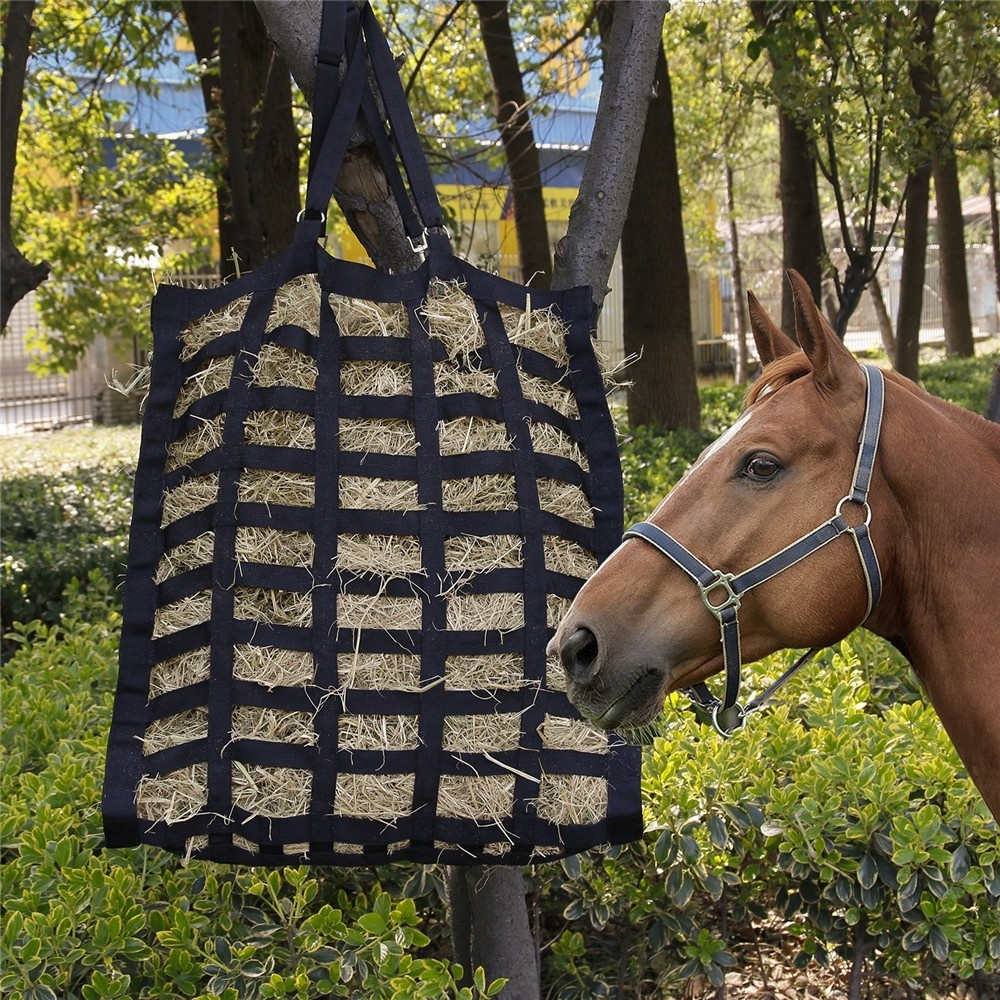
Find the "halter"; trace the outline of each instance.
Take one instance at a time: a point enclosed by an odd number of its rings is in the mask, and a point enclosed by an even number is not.
[[[837,503],[834,516],[775,554],[740,574],[733,574],[711,569],[668,533],[649,522],[636,523],[625,532],[624,538],[639,538],[653,546],[684,570],[697,584],[703,602],[720,624],[726,683],[723,700],[713,696],[702,682],[685,690],[699,708],[709,713],[711,723],[722,736],[730,736],[745,725],[747,717],[758,710],[817,650],[809,650],[773,684],[744,707],[737,702],[741,678],[741,655],[738,612],[743,594],[792,566],[843,534],[850,534],[854,540],[866,581],[867,607],[862,623],[868,618],[879,601],[882,585],[880,568],[870,535],[871,510],[867,498],[871,482],[881,427],[885,392],[882,372],[874,366],[863,365],[866,381],[866,403],[851,491]],[[864,523],[852,526],[842,516],[842,507],[851,502],[864,510]]]

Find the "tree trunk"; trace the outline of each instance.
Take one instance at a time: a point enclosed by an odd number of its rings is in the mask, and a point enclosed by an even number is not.
[[[0,328],[5,328],[14,305],[46,279],[52,267],[46,262],[30,263],[16,247],[11,226],[12,197],[17,153],[17,140],[22,111],[24,87],[33,23],[34,0],[11,0],[7,7],[3,49],[2,78],[0,82],[0,272]]]
[[[974,355],[974,345],[968,286],[964,224],[955,151],[949,142],[947,149],[934,161],[933,175],[937,212],[940,280],[942,298],[944,337],[948,356],[970,357]]]
[[[995,366],[984,409],[984,417],[992,422],[1000,424],[1000,361]]]
[[[897,372],[915,381],[919,378],[919,342],[926,263],[927,233],[927,217],[932,164],[928,161],[914,167],[909,177],[906,196],[899,311],[897,316],[896,347],[893,365]],[[910,67],[910,78],[918,103],[917,120],[923,123],[930,120],[934,103],[933,33],[938,7],[937,0],[917,0],[917,53]]]
[[[883,348],[889,358],[893,358],[895,351],[895,338],[891,318],[885,303],[880,282],[878,276],[874,274],[867,286],[872,299],[873,305],[878,321],[881,340]]]
[[[727,207],[729,223],[733,288],[733,322],[737,348],[735,380],[739,385],[748,380],[748,361],[747,340],[748,318],[740,251],[739,234],[735,211],[734,184],[733,171],[727,159],[725,166]]]
[[[507,0],[476,0],[475,5],[479,17],[482,37],[493,82],[496,116],[510,177],[515,225],[523,281],[539,288],[550,288],[552,267],[538,150],[535,142],[519,65],[510,26]]]
[[[988,159],[988,186],[991,245],[994,275],[995,293],[997,311],[1000,315],[1000,213],[997,206],[997,188],[994,156],[990,155]]]

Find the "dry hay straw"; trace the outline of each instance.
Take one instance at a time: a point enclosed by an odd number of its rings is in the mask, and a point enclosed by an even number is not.
[[[554,594],[548,594],[546,600],[547,624],[555,629],[568,612],[572,602],[569,598],[565,598]]]
[[[465,574],[472,572],[488,571],[500,568],[519,568],[523,563],[521,537],[513,535],[460,535],[445,537],[444,548],[445,569],[450,573]]]
[[[568,418],[575,419],[580,416],[575,398],[569,389],[547,379],[519,370],[518,374],[522,392],[525,398],[550,407]]]
[[[279,410],[261,410],[248,413],[244,426],[244,439],[247,444],[264,446],[313,450],[316,446],[315,420],[311,416],[293,411]]]
[[[337,744],[339,749],[350,751],[412,750],[419,746],[419,717],[412,715],[360,715],[344,714],[339,717]]]
[[[228,355],[209,359],[194,373],[185,380],[178,393],[173,412],[175,418],[183,414],[194,402],[215,392],[227,389],[231,379],[233,367],[233,357]]]
[[[231,735],[233,740],[249,739],[312,746],[317,745],[318,737],[313,724],[313,716],[309,713],[245,705],[236,705],[233,709],[231,720]]]
[[[222,445],[225,413],[210,419],[196,418],[196,424],[176,440],[167,444],[167,459],[164,470],[169,471],[180,467],[189,466],[196,460]]]
[[[546,535],[543,539],[543,550],[545,565],[548,570],[583,579],[587,579],[597,568],[597,560],[593,553],[577,543],[561,537]]]
[[[312,565],[315,553],[315,547],[312,534],[300,531],[275,529],[268,527],[240,526],[236,528],[235,555],[238,564],[245,562],[252,563],[307,568]]]
[[[266,326],[265,332],[269,333],[283,325],[296,325],[314,336],[319,334],[321,294],[320,286],[314,274],[298,276],[277,289]]]
[[[421,598],[386,595],[340,594],[337,599],[337,627],[355,629],[421,629],[423,617]]]
[[[566,344],[567,328],[551,306],[540,309],[532,309],[530,294],[528,294],[526,310],[521,310],[505,304],[500,304],[500,313],[510,342],[515,345],[532,349],[547,356],[563,367],[567,367],[570,361]]]
[[[406,456],[416,456],[417,444],[414,423],[401,419],[360,419],[346,418],[339,421],[339,447],[341,451],[375,454]]]
[[[311,794],[312,772],[303,769],[263,766],[233,760],[232,765],[232,799],[234,806],[238,806],[251,815],[274,818],[308,815]]]
[[[515,778],[513,774],[479,776],[441,775],[438,788],[437,813],[442,816],[497,822],[512,815],[514,803],[514,792]]]
[[[402,362],[371,360],[347,360],[340,363],[340,390],[344,395],[386,397],[399,395],[408,396],[412,395],[411,365]]]
[[[221,336],[238,330],[242,327],[252,296],[248,294],[240,297],[218,310],[211,311],[187,324],[180,334],[183,344],[180,354],[181,361],[187,361],[194,357],[204,346]]]
[[[343,773],[337,775],[334,808],[334,815],[364,819],[379,820],[392,826],[398,818],[411,813],[415,778],[414,774],[359,774]]]
[[[416,481],[364,477],[360,476],[340,476],[339,481],[339,507],[351,509],[411,510],[422,510],[427,506],[418,502],[418,485]]]
[[[234,617],[267,624],[310,627],[312,623],[312,603],[311,594],[264,588],[236,587],[234,593]]]
[[[385,336],[403,338],[409,337],[409,319],[405,306],[401,303],[378,303],[361,299],[331,295],[329,299],[342,334],[353,336]]]
[[[440,455],[455,455],[481,451],[511,451],[513,445],[505,427],[501,422],[473,416],[440,421],[437,426]]]
[[[141,777],[137,787],[135,800],[138,817],[143,820],[173,824],[185,821],[197,815],[208,805],[207,763],[199,762],[159,776],[145,775]]]
[[[499,389],[494,371],[467,367],[452,361],[434,362],[433,368],[436,396],[443,396],[464,393],[471,393],[490,398],[499,398]]]
[[[419,537],[410,535],[381,535],[345,533],[338,537],[335,567],[337,571],[381,576],[387,579],[406,578],[413,574],[426,574],[421,562],[421,546]]]
[[[208,737],[209,714],[207,706],[198,706],[164,718],[157,719],[150,723],[141,739],[143,755],[149,755],[168,748]]]
[[[557,656],[548,656],[546,659],[546,686],[551,690],[563,692],[567,692],[567,679],[565,671]]]
[[[445,677],[446,685],[449,690],[516,690],[528,685],[538,683],[524,677],[524,667],[522,655],[515,653],[468,655],[448,656],[445,661]]]
[[[263,344],[251,369],[251,382],[260,387],[289,386],[309,390],[315,390],[318,373],[318,363],[309,355],[296,349],[272,343]]]
[[[211,655],[210,647],[203,646],[153,665],[150,672],[149,698],[152,699],[164,693],[207,681],[210,675]]]
[[[219,477],[217,471],[204,475],[185,479],[177,486],[164,492],[161,520],[161,527],[165,527],[192,512],[203,509],[216,501],[219,487]]]
[[[538,797],[535,801],[537,816],[558,825],[592,824],[600,821],[607,815],[608,797],[608,787],[605,778],[584,775],[542,774]]]
[[[586,455],[580,445],[561,429],[550,423],[530,421],[529,428],[533,450],[539,453],[549,454],[566,458],[572,461],[585,471],[589,471],[589,463]]]
[[[420,658],[414,654],[355,653],[341,654],[338,660],[338,677],[339,687],[344,690],[350,689],[417,692],[422,689]]]
[[[233,650],[233,675],[235,679],[252,682],[271,690],[277,687],[303,687],[315,681],[315,665],[312,653],[270,646],[259,646],[248,644],[236,644]]]
[[[517,510],[518,502],[515,478],[510,475],[493,474],[482,476],[442,480],[442,504],[445,511],[476,511]]]
[[[417,310],[418,315],[424,323],[429,336],[440,341],[444,346],[448,357],[454,359],[486,346],[485,335],[480,324],[475,301],[463,292],[460,282],[432,279],[425,302]]]
[[[447,751],[459,753],[477,753],[518,749],[521,735],[520,713],[503,713],[487,712],[479,714],[445,716],[442,735],[442,748]]]
[[[238,483],[238,502],[295,506],[308,508],[315,506],[315,477],[309,474],[276,470],[249,468],[243,470]]]
[[[544,721],[539,728],[543,747],[548,749],[573,751],[602,754],[608,751],[609,743],[607,734],[581,720],[546,714]]]
[[[158,584],[172,577],[201,566],[208,565],[213,562],[215,536],[213,531],[207,531],[166,551],[159,561],[153,581]]]
[[[152,638],[156,639],[194,625],[209,621],[211,615],[212,593],[210,589],[202,591],[156,609],[153,622]]]
[[[594,527],[593,512],[586,495],[579,486],[557,479],[542,477],[537,480],[538,486],[539,503],[542,509],[576,523],[588,527]]]
[[[520,593],[501,592],[481,594],[454,594],[447,597],[447,626],[448,630],[469,631],[485,631],[490,630],[513,631],[524,627],[524,596]]]

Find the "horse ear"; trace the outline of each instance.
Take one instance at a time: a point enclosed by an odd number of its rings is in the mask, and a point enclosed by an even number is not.
[[[787,276],[792,286],[797,338],[812,367],[812,377],[820,387],[832,390],[858,380],[860,369],[858,363],[841,341],[816,304],[806,280],[795,270],[788,270]]]
[[[761,363],[765,365],[776,359],[796,351],[798,347],[770,318],[753,292],[747,291],[748,307],[751,329]]]

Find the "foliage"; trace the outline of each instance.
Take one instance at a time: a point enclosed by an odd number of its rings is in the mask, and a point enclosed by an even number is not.
[[[972,358],[951,358],[944,362],[935,361],[922,365],[920,370],[921,384],[929,392],[979,414],[983,414],[994,367],[1000,360],[1000,352],[995,351],[991,354],[981,354]]]

